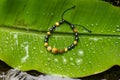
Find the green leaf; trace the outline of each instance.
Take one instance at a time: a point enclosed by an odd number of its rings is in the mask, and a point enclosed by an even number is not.
[[[24,71],[29,70],[36,70],[47,74],[63,76],[76,77],[81,77],[99,73],[106,70],[115,65],[120,65],[120,17],[119,19],[120,13],[120,8],[113,6],[108,3],[104,2],[100,0],[91,0],[93,1],[88,0],[82,1],[84,0],[45,0],[41,1],[37,0],[0,0],[0,40],[0,59],[4,61],[11,66],[17,69],[24,70]],[[44,36],[46,35],[46,31],[57,21],[59,21],[64,10],[73,6],[74,5],[76,5],[76,8],[70,11],[64,15],[64,18],[72,23],[80,24],[84,26],[92,31],[92,33],[89,33],[85,31],[85,30],[78,26],[76,26],[79,32],[80,39],[78,45],[72,50],[64,54],[59,55],[55,55],[49,52],[47,52],[46,48],[43,46],[44,42]],[[53,47],[63,48],[67,46],[74,41],[74,37],[70,28],[66,25],[62,25],[62,26],[58,28],[54,34],[50,37],[50,45],[55,46]]]

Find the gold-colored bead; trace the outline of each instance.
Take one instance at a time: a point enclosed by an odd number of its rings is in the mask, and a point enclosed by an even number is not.
[[[47,41],[46,43],[45,41],[44,46],[47,47],[48,45]]]
[[[66,53],[68,50],[68,48],[63,49],[65,50]]]
[[[64,50],[60,49],[58,52],[61,54],[64,53]]]
[[[51,51],[52,49],[51,45],[50,47],[49,45],[47,48],[48,51]]]
[[[77,45],[77,41],[74,41],[74,45]]]
[[[57,22],[56,21],[55,26],[59,26],[60,24],[61,23]]]
[[[73,31],[76,32],[77,32],[77,29],[74,28]]]
[[[47,35],[51,35],[51,33],[49,32],[47,32]]]
[[[57,48],[53,48],[52,50],[52,54],[53,52],[54,54],[58,53],[58,49]]]

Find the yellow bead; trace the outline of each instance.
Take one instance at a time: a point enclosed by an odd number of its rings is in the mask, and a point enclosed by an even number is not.
[[[74,41],[74,45],[77,45],[77,41]]]
[[[51,45],[50,47],[49,45],[47,48],[48,51],[51,51],[52,49]]]
[[[66,53],[68,50],[67,48],[64,49]]]
[[[59,22],[56,22],[55,25],[58,26],[60,25]]]
[[[53,48],[52,50],[52,54],[53,52],[54,54],[58,53],[58,49],[57,48]]]
[[[49,32],[47,32],[47,35],[51,35],[51,33]]]
[[[44,46],[47,47],[48,45],[47,41],[46,43],[45,41]]]

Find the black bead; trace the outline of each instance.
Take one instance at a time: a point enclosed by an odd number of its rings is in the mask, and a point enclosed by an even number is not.
[[[51,32],[53,32],[53,29],[51,28],[48,30]]]
[[[64,20],[60,20],[59,23],[62,24],[63,24]]]
[[[56,26],[54,24],[53,27],[48,30],[51,32],[53,32],[55,30]]]
[[[54,24],[52,28],[54,30],[56,27]]]
[[[79,36],[75,37],[75,39],[78,43],[79,40],[79,37],[77,37]]]
[[[47,35],[46,34],[45,39],[48,39],[49,37],[49,35]]]
[[[70,45],[68,48],[68,50],[71,50],[72,49]]]
[[[44,42],[48,42],[48,40],[49,39],[45,38]]]
[[[72,50],[75,46],[73,43],[71,46]]]
[[[75,28],[73,24],[70,25],[71,29],[74,29]]]
[[[78,33],[76,31],[75,36],[78,37]]]

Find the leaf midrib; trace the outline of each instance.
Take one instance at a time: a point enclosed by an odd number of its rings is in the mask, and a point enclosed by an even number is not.
[[[47,30],[46,31],[42,31],[33,29],[24,28],[20,27],[8,26],[4,25],[0,25],[0,29],[11,30],[16,31],[23,32],[27,33],[25,32],[30,33],[39,34],[40,36],[40,33],[46,34]],[[120,37],[120,34],[110,34],[109,32],[109,34],[95,33],[83,33],[79,32],[79,35],[82,36],[101,36],[114,37]],[[73,33],[67,32],[53,32],[58,35],[60,34],[61,36],[62,34],[67,35],[73,35]]]

